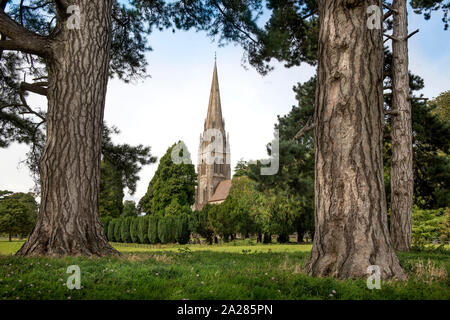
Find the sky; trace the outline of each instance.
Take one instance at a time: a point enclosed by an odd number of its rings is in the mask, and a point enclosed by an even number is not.
[[[223,116],[225,120],[225,128],[230,138],[231,163],[232,169],[238,160],[260,159],[266,157],[265,145],[273,138],[273,128],[278,115],[286,115],[296,103],[292,87],[299,82],[307,81],[315,72],[314,68],[305,64],[299,67],[285,68],[282,63],[272,62],[275,70],[263,77],[250,67],[244,68],[242,64],[242,47],[231,45],[220,47],[203,33],[162,31],[153,33],[149,39],[149,45],[154,49],[146,55],[150,78],[133,84],[126,84],[118,80],[109,81],[106,100],[105,123],[119,127],[121,134],[112,138],[115,143],[141,144],[151,146],[153,155],[161,158],[172,144],[182,139],[191,153],[193,163],[196,164],[199,141],[207,111],[215,54],[216,53]],[[450,89],[450,31],[444,31],[440,13],[433,13],[431,20],[425,21],[421,15],[409,14],[409,31],[421,30],[409,40],[410,71],[424,78],[425,87],[421,92],[425,97],[432,98]],[[25,160],[28,146],[14,143],[6,149],[0,149],[0,190],[8,190],[16,192],[28,192],[34,187],[28,168],[21,161]],[[136,192],[132,195],[126,194],[125,198],[137,201],[145,194],[148,185],[157,167],[157,163],[145,167],[141,170]],[[47,102],[41,97],[30,93],[29,105],[44,106]]]

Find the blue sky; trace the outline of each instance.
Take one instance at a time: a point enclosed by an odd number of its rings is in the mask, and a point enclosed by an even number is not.
[[[242,67],[241,62],[243,50],[238,46],[228,45],[221,48],[203,33],[166,31],[152,33],[149,43],[153,49],[147,56],[151,78],[134,84],[125,84],[117,80],[110,81],[106,101],[105,119],[108,124],[117,126],[122,133],[113,139],[120,143],[142,144],[152,146],[153,154],[160,158],[171,144],[181,139],[185,141],[192,155],[192,160],[196,163],[199,138],[206,115],[214,61],[214,53],[217,52],[218,72],[223,112],[230,139],[232,166],[242,157],[246,160],[266,157],[265,146],[272,138],[273,127],[278,115],[285,115],[296,102],[292,87],[298,82],[305,82],[315,73],[315,69],[307,65],[286,69],[282,64],[274,62],[275,70],[264,78],[251,68],[247,70]],[[419,28],[420,32],[409,40],[410,70],[425,79],[425,87],[422,93],[427,97],[431,98],[450,88],[450,31],[444,31],[440,13],[433,13],[431,20],[425,21],[421,15],[409,14],[409,31]],[[0,189],[25,192],[34,185],[25,166],[17,163],[25,158],[26,146],[16,144],[5,150],[1,150],[0,165]],[[136,194],[125,198],[138,201],[144,194],[157,166],[153,164],[144,168],[141,173]],[[31,94],[29,102],[34,105],[44,105],[46,100]]]
[[[436,96],[442,92],[450,89],[450,30],[443,31],[442,12],[434,12],[431,19],[427,21],[420,15],[413,13],[410,7],[409,22],[409,31],[420,29],[419,33],[409,39],[409,57],[410,61],[409,68],[413,73],[424,78],[425,86],[423,92],[425,96],[431,98]]]

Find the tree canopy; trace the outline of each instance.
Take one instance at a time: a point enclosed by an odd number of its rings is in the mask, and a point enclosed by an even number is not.
[[[134,217],[138,216],[138,212],[136,207],[136,203],[134,201],[130,200],[126,200],[123,204],[123,208],[122,215],[124,217]]]
[[[1,196],[0,199],[0,233],[5,233],[9,235],[10,242],[13,235],[20,235],[21,237],[29,234],[34,226],[36,220],[38,207],[33,194],[31,193],[14,193],[6,191],[0,191]]]
[[[195,171],[194,165],[190,162],[190,154],[184,142],[180,141],[168,148],[165,154],[160,160],[158,167],[153,177],[148,186],[147,193],[140,199],[138,207],[140,210],[149,214],[157,213],[164,214],[165,209],[175,200],[182,207],[188,206],[189,207],[194,203],[195,197],[195,189],[197,177]],[[177,164],[172,161],[172,151],[177,145],[180,149],[180,156],[184,159],[189,159],[189,163],[182,162]]]
[[[424,18],[427,20],[429,20],[433,11],[442,11],[442,15],[443,14],[441,19],[444,24],[444,29],[447,30],[449,25],[450,18],[449,14],[450,8],[450,1],[446,0],[411,0],[410,3],[411,7],[413,8],[415,13],[419,14],[423,14]]]
[[[99,213],[101,218],[107,216],[116,218],[120,216],[122,213],[124,205],[123,206],[124,188],[121,172],[117,170],[115,166],[110,163],[107,159],[103,159],[100,166],[100,184],[99,207]]]

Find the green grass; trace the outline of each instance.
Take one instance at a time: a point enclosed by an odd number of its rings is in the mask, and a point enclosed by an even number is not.
[[[330,278],[318,278],[310,277],[302,273],[301,269],[309,255],[310,245],[286,244],[257,245],[248,241],[231,243],[224,245],[167,245],[134,247],[134,245],[114,244],[122,253],[122,257],[100,258],[70,257],[64,258],[20,258],[12,255],[24,241],[0,241],[0,299],[165,299],[345,299],[450,299],[450,282],[447,276],[450,270],[450,252],[445,250],[431,250],[423,252],[413,252],[399,255],[403,267],[411,278],[405,282],[381,282],[381,290],[371,290],[367,289],[365,280],[349,280],[341,281]],[[78,265],[81,270],[81,290],[70,290],[65,286],[68,276],[66,272],[68,265]]]
[[[171,244],[161,245],[162,244],[154,245],[128,244],[122,243],[113,243],[113,246],[118,250],[122,252],[164,252],[171,251],[176,252],[182,249],[188,248],[191,251],[198,252],[203,251],[230,253],[244,253],[248,252],[255,253],[265,253],[276,252],[280,253],[284,252],[288,253],[301,252],[310,252],[312,245],[308,244],[298,244],[294,243],[286,244],[272,244],[268,245],[264,244],[258,244],[253,240],[247,240],[239,241],[240,240],[218,245],[196,244],[182,245],[175,245]]]
[[[21,240],[13,240],[12,242],[8,242],[10,241],[0,239],[0,254],[3,255],[9,255],[13,254],[18,251],[25,241]]]

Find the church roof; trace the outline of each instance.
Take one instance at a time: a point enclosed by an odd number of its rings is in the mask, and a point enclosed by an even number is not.
[[[224,180],[219,183],[213,195],[209,200],[208,202],[212,202],[221,201],[226,199],[229,193],[231,186],[231,180]]]
[[[212,81],[207,116],[205,122],[205,130],[213,128],[218,129],[224,129],[224,124],[222,114],[220,96],[219,86],[216,61],[215,60]]]

